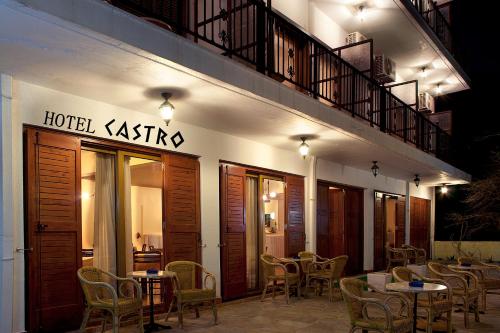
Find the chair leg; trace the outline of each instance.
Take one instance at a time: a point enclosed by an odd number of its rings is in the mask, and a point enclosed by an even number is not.
[[[85,332],[85,330],[90,314],[90,309],[88,308],[86,308],[84,312],[84,314],[82,322],[80,328],[80,332],[83,333]]]
[[[139,313],[138,322],[138,327],[139,333],[144,333],[144,328],[143,315],[143,311],[141,307],[139,310],[138,308]]]
[[[464,299],[464,305],[463,303],[464,309],[463,308],[464,315],[464,324],[465,328],[469,328],[469,302]]]
[[[183,304],[179,305],[178,303],[177,307],[178,315],[178,320],[179,326],[182,330],[183,326],[183,312],[184,306]]]
[[[114,314],[113,315],[113,333],[117,333],[119,332],[120,318],[120,317]]]
[[[289,288],[288,281],[286,281],[285,284],[285,293],[286,303],[289,304]]]
[[[169,307],[168,311],[166,315],[165,321],[168,321],[169,316],[173,308],[174,302],[174,300],[176,300],[175,296],[174,296],[171,301]]]
[[[479,298],[480,297],[476,298],[474,304],[475,304],[474,309],[475,307],[475,321],[478,322],[480,321],[479,312]]]
[[[276,282],[277,281],[273,281],[272,288],[272,299],[276,298],[275,297],[276,283]]]
[[[447,333],[452,333],[452,310],[451,310],[447,312]]]
[[[197,320],[199,317],[200,317],[198,305],[197,307],[196,305],[195,310],[195,314]]]
[[[330,278],[328,281],[329,287],[329,301],[332,302],[333,302],[333,282]]]
[[[482,311],[485,312],[486,312],[486,303],[487,291],[488,290],[484,289],[482,291]]]
[[[299,280],[299,282],[297,284],[297,295],[300,300],[301,296],[301,280]]]
[[[265,281],[265,285],[262,293],[261,300],[262,301],[264,301],[266,294],[267,293],[268,281]],[[273,289],[273,293],[274,295],[274,291]]]
[[[218,321],[217,315],[217,311],[216,300],[213,300],[212,307],[213,314],[214,318],[214,325],[217,325]]]

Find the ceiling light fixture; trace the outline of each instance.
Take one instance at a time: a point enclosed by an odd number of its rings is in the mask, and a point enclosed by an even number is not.
[[[299,152],[301,156],[305,159],[309,153],[309,146],[306,142],[307,137],[301,137],[302,142],[299,147]]]
[[[448,188],[446,184],[447,183],[443,183],[441,188],[440,190],[441,194],[442,194],[446,195],[448,192]]]
[[[265,203],[269,203],[270,201],[269,184],[269,180],[267,180],[267,193],[265,193],[263,195],[263,200]],[[265,190],[263,191],[265,192]]]
[[[173,95],[171,93],[165,92],[160,95],[165,99],[164,101],[160,106],[159,108],[161,117],[166,122],[164,123],[168,126],[170,122],[173,118],[175,108],[172,103],[169,102],[169,98]]]
[[[366,16],[366,7],[364,5],[360,5],[357,9],[357,16],[359,20],[363,22],[365,20]]]
[[[429,73],[427,67],[422,67],[421,70],[420,75],[422,78],[426,78],[427,77]]]
[[[373,165],[372,164],[371,170],[375,178],[376,177],[377,177],[379,170],[379,166],[377,165],[378,161],[372,161]]]
[[[438,95],[442,93],[442,88],[441,84],[437,84],[435,90],[436,94],[438,94]]]
[[[414,181],[416,187],[418,188],[421,180],[418,174],[415,174],[415,177],[413,181]]]

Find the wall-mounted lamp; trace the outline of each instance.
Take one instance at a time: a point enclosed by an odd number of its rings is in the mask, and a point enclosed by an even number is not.
[[[357,9],[357,13],[356,14],[359,20],[363,22],[365,20],[366,16],[366,7],[364,5],[360,5]]]
[[[167,126],[169,125],[169,123],[173,118],[175,108],[172,103],[169,102],[169,98],[172,96],[171,93],[166,92],[161,94],[161,95],[165,100],[160,106],[159,108],[161,116]]]
[[[299,147],[299,152],[301,156],[305,159],[309,153],[309,146],[306,142],[307,137],[301,137],[302,142]]]
[[[379,166],[377,165],[378,161],[372,161],[373,164],[372,165],[371,170],[375,178],[376,177],[377,177],[379,170]]]
[[[446,195],[448,192],[448,188],[446,184],[444,183],[443,183],[441,188],[440,190],[441,194],[442,194]]]
[[[421,180],[418,174],[415,174],[415,178],[413,180],[415,184],[415,185],[418,189]]]

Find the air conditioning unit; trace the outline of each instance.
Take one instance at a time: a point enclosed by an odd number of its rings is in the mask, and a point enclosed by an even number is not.
[[[346,38],[346,44],[352,44],[357,43],[362,41],[367,40],[366,36],[365,36],[359,32],[351,32],[353,33],[349,33]]]
[[[433,111],[432,101],[433,97],[428,93],[426,92],[422,92],[424,93],[419,93],[419,111],[423,112],[432,113],[433,113],[434,109]]]
[[[396,65],[394,61],[382,54],[374,56],[375,77],[379,82],[384,83],[388,83],[396,81]]]

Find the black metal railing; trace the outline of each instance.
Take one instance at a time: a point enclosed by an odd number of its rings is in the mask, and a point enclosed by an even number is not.
[[[432,29],[439,39],[448,50],[448,51],[452,52],[452,36],[451,29],[450,25],[448,21],[441,11],[437,4],[432,0],[406,0],[410,1],[424,19],[431,29]]]
[[[291,87],[334,107],[342,109],[378,128],[442,159],[446,157],[447,145],[449,141],[448,134],[393,94],[373,79],[370,71],[362,72],[340,57],[339,50],[335,51],[314,37],[308,34],[288,19],[275,12],[260,0],[111,0],[112,4],[192,40],[249,66]]]

